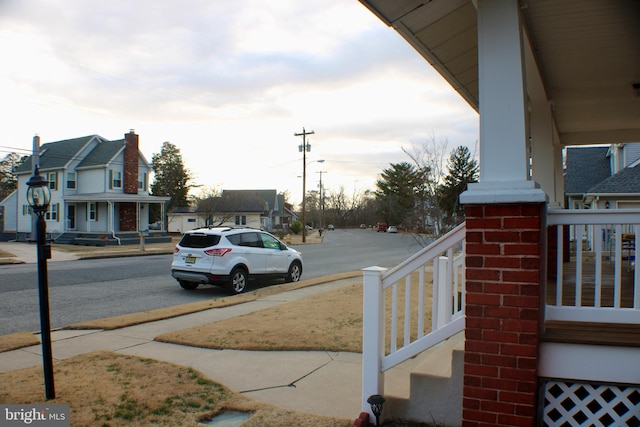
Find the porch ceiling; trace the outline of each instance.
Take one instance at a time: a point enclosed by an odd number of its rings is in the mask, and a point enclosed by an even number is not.
[[[520,0],[522,15],[529,41],[530,53],[527,57],[528,87],[530,99],[546,99],[551,101],[561,144],[567,145],[640,141],[640,89],[634,91],[632,85],[640,82],[640,2],[633,0]],[[479,106],[478,83],[477,12],[474,0],[358,0],[386,23],[398,31],[450,84],[477,111]]]

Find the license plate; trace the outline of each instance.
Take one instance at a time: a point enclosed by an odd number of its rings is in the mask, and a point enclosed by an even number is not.
[[[196,257],[191,256],[187,256],[185,259],[185,262],[188,264],[192,264],[196,262]]]

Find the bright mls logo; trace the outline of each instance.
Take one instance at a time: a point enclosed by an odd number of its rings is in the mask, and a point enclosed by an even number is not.
[[[45,427],[69,427],[69,404],[54,404],[48,405],[44,404],[38,405],[26,405],[12,404],[10,405],[0,405],[0,426],[11,426],[28,425]]]

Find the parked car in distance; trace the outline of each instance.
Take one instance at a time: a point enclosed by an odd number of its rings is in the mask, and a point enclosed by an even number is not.
[[[365,229],[367,228],[366,224],[360,224],[360,229]]]
[[[376,231],[379,232],[386,232],[387,230],[387,224],[385,223],[380,223],[382,222],[378,223],[377,222]]]
[[[398,231],[396,226],[389,226],[387,230],[388,233],[397,233]]]
[[[329,224],[327,227],[328,230],[335,230],[335,228],[333,224]]]
[[[244,292],[250,279],[265,278],[283,278],[288,282],[299,282],[302,272],[302,254],[296,250],[288,247],[274,236],[264,231],[245,228],[220,227],[218,228],[201,228],[187,231],[175,248],[172,265],[172,275],[184,289],[193,290],[201,284],[220,285],[224,286],[233,294]]]

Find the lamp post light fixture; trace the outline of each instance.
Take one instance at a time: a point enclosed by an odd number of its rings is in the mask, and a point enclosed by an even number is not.
[[[377,395],[372,395],[368,397],[367,401],[370,405],[373,413],[376,419],[376,426],[379,426],[379,420],[382,413],[383,405],[385,401],[384,397],[376,394]]]
[[[51,248],[46,243],[46,222],[44,216],[48,208],[51,198],[49,183],[39,173],[37,165],[33,175],[27,183],[27,200],[30,206],[37,216],[36,225],[37,257],[41,334],[44,375],[45,395],[47,400],[55,399],[55,392],[51,343],[51,333],[47,267],[47,260],[51,258]]]

